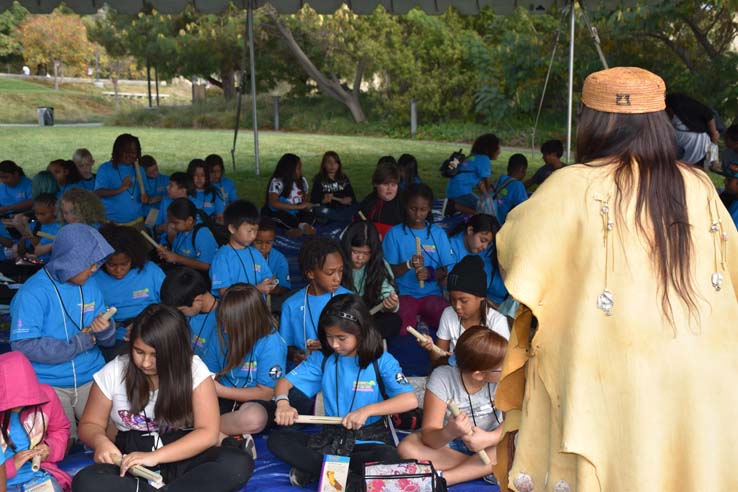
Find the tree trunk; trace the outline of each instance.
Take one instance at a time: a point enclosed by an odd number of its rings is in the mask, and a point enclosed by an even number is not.
[[[224,98],[229,101],[235,98],[237,93],[235,86],[235,72],[231,69],[221,69],[221,79],[222,83],[221,87],[223,91]]]
[[[53,61],[54,82],[54,90],[58,90],[59,89],[58,80],[58,66],[59,62],[56,60]]]
[[[117,113],[118,112],[120,108],[119,100],[118,83],[118,79],[117,75],[113,75],[111,78],[114,90],[115,109]]]

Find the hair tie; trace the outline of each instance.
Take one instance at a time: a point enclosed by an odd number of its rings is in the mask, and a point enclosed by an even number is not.
[[[351,314],[344,312],[341,311],[337,313],[338,316],[344,319],[358,323],[358,321],[357,317],[356,317]]]

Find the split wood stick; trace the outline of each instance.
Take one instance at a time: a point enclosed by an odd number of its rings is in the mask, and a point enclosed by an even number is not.
[[[419,237],[416,237],[416,255],[418,256],[422,255],[422,251],[421,240]],[[419,287],[423,290],[425,285],[423,280],[419,280]]]
[[[362,211],[358,211],[358,214],[360,218],[364,221],[365,221],[369,220],[367,218]]]
[[[424,335],[419,332],[411,326],[407,326],[407,331],[417,339],[422,342],[432,341],[429,336]],[[433,344],[432,350],[438,354],[442,356],[447,356],[447,352],[446,352],[435,344]]]
[[[141,230],[140,232],[143,237],[155,248],[158,249],[161,247],[145,230]]]
[[[38,472],[40,469],[41,460],[41,456],[39,455],[34,455],[32,459],[32,466],[31,468],[33,472]]]
[[[311,424],[336,425],[342,425],[342,417],[319,416],[309,415],[298,415],[294,422],[298,423]]]
[[[163,480],[162,476],[142,466],[138,465],[134,465],[128,469],[128,473],[134,476],[155,482],[162,482]],[[117,466],[121,466],[122,458],[116,455],[112,457],[113,461]]]
[[[371,308],[369,312],[372,316],[378,313],[383,307],[383,302],[378,303],[378,304]]]
[[[37,237],[48,239],[54,241],[56,236],[52,234],[47,233],[42,231],[37,231],[36,234]]]
[[[458,407],[455,402],[451,398],[447,402],[448,407],[454,417],[460,415],[460,411]],[[481,460],[485,465],[490,465],[491,463],[490,459],[485,450],[483,449],[477,452],[477,454]],[[473,431],[470,431],[468,435],[473,434]]]
[[[266,296],[266,303],[269,313],[273,312],[272,311],[271,296],[272,295],[268,294]]]
[[[137,158],[134,162],[134,167],[137,179],[139,185],[140,193],[142,197],[146,194],[140,166],[139,161]]]
[[[117,308],[113,306],[112,306],[107,309],[103,315],[103,319],[108,320],[117,313]]]

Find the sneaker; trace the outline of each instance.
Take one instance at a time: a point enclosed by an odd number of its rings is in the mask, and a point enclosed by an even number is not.
[[[249,434],[243,434],[241,435],[229,436],[223,439],[221,446],[224,447],[231,447],[243,450],[255,460],[257,459],[257,454],[253,437]]]
[[[304,487],[317,479],[314,476],[295,467],[291,467],[289,473],[289,480],[291,485],[298,487]]]
[[[494,474],[490,473],[482,478],[485,482],[494,486],[498,486],[498,482]]]

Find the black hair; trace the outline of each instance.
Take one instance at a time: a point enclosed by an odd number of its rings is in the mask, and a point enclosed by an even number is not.
[[[492,215],[480,213],[472,216],[466,221],[461,222],[448,234],[450,238],[462,232],[465,233],[467,228],[471,227],[474,233],[485,232],[490,232],[495,236],[501,227],[501,226],[496,218]]]
[[[176,308],[181,307],[188,307],[192,306],[196,297],[209,292],[209,286],[202,274],[193,269],[181,267],[170,271],[166,276],[161,286],[160,293],[160,297],[162,304]]]
[[[412,183],[417,178],[419,178],[418,169],[418,163],[416,158],[411,154],[404,153],[400,156],[397,162],[398,169],[404,174],[404,179],[407,184]]]
[[[284,185],[280,196],[289,197],[292,192],[293,183],[305,193],[305,188],[304,179],[295,179],[295,174],[298,166],[301,162],[300,158],[296,155],[291,153],[285,153],[279,160],[268,183],[276,179],[281,181]],[[269,204],[269,193],[268,188],[265,197],[265,203]]]
[[[272,218],[265,215],[261,215],[259,222],[259,231],[276,231],[276,224]]]
[[[374,305],[382,301],[381,295],[383,282],[387,282],[397,290],[393,276],[388,271],[383,256],[382,245],[375,227],[371,222],[359,221],[352,224],[344,231],[341,241],[344,255],[349,267],[344,269],[342,282],[343,286],[352,291],[357,291],[359,286],[355,286],[353,274],[350,264],[352,247],[359,247],[368,246],[370,250],[369,260],[365,266],[364,285],[364,292],[363,299],[369,305]]]
[[[510,176],[519,172],[523,171],[528,168],[528,163],[527,159],[524,155],[520,153],[516,153],[511,156],[508,161],[507,168],[507,174]]]
[[[318,324],[318,338],[321,343],[321,351],[326,358],[335,353],[327,341],[326,329],[330,327],[338,327],[340,330],[355,336],[357,340],[357,347],[358,363],[360,368],[366,368],[374,361],[379,359],[383,355],[382,338],[376,329],[367,307],[359,296],[352,294],[341,294],[332,298],[322,310]]]
[[[397,166],[398,165],[397,161],[393,156],[389,155],[385,155],[385,156],[380,157],[377,163],[377,166],[388,164],[393,164],[391,165]]]
[[[334,151],[326,151],[322,157],[319,172],[316,178],[319,176],[321,179],[326,181],[330,179],[324,167],[326,159],[330,157],[338,164],[338,168],[335,174],[334,181],[339,182],[343,182],[348,179],[343,171],[342,164],[341,160],[338,154]]]
[[[219,190],[214,186],[212,184],[210,180],[210,171],[209,167],[203,159],[196,158],[190,161],[187,168],[187,174],[189,174],[193,180],[193,188],[194,186],[194,176],[197,169],[202,169],[205,176],[205,184],[203,188],[204,192],[211,195],[213,201],[215,201],[218,196],[221,196]]]
[[[388,181],[393,181],[399,183],[400,179],[400,174],[396,163],[389,161],[383,161],[382,158],[377,165],[372,176],[372,184],[376,186],[377,185],[386,183]]]
[[[217,154],[210,154],[205,158],[205,162],[209,172],[214,168],[212,167],[218,166],[225,172],[224,162],[221,156]]]
[[[259,222],[259,212],[256,206],[247,200],[237,200],[227,206],[224,212],[224,224],[227,228],[231,226],[235,229],[238,229],[243,223],[257,225]]]
[[[471,153],[474,154],[479,154],[486,155],[491,159],[493,159],[495,155],[500,149],[500,140],[495,134],[489,133],[477,137],[472,146]]]
[[[33,199],[34,203],[42,204],[49,207],[54,208],[57,200],[55,194],[49,193],[41,193]]]
[[[114,254],[122,253],[130,258],[132,268],[137,268],[139,271],[143,269],[148,259],[149,245],[145,241],[141,234],[133,227],[119,225],[112,223],[106,223],[100,227],[99,232],[114,250]]]
[[[24,170],[13,161],[9,160],[5,160],[0,163],[0,173],[16,174],[16,173],[20,176],[25,176]]]
[[[430,229],[432,222],[432,209],[434,198],[432,189],[426,183],[410,183],[402,195],[403,203],[402,201],[403,229],[407,226],[407,207],[410,201],[415,198],[418,197],[422,198],[428,201],[429,207],[429,212],[426,221],[428,224],[428,234],[430,234]]]
[[[328,237],[311,237],[306,240],[300,250],[298,258],[298,265],[303,276],[307,277],[307,273],[312,271],[317,268],[320,269],[324,266],[327,255],[334,253],[338,253],[345,262],[340,245],[336,240]]]
[[[169,181],[176,184],[181,188],[186,189],[188,197],[194,195],[195,189],[194,183],[192,177],[188,173],[182,172],[175,172],[169,176]]]
[[[62,170],[66,171],[66,180],[65,184],[74,184],[79,182],[83,179],[76,165],[72,160],[57,159],[50,162],[48,167],[55,165],[60,166]]]
[[[140,159],[140,166],[144,168],[147,168],[156,165],[158,165],[156,160],[153,156],[146,154],[148,155],[143,155]]]
[[[114,142],[111,159],[114,168],[117,168],[119,160],[123,152],[125,147],[132,143],[134,144],[136,153],[136,159],[141,158],[141,146],[138,138],[128,133],[125,133],[118,136]]]
[[[564,151],[563,144],[560,140],[556,139],[552,139],[547,141],[542,144],[540,149],[542,155],[547,155],[552,153],[556,154],[558,158],[562,158]]]
[[[726,129],[724,135],[726,139],[729,139],[735,142],[738,142],[738,124],[732,124],[731,126]]]
[[[173,200],[166,209],[167,214],[172,216],[177,219],[181,220],[185,220],[191,217],[196,220],[198,216],[198,212],[194,203],[189,198],[181,197]]]

